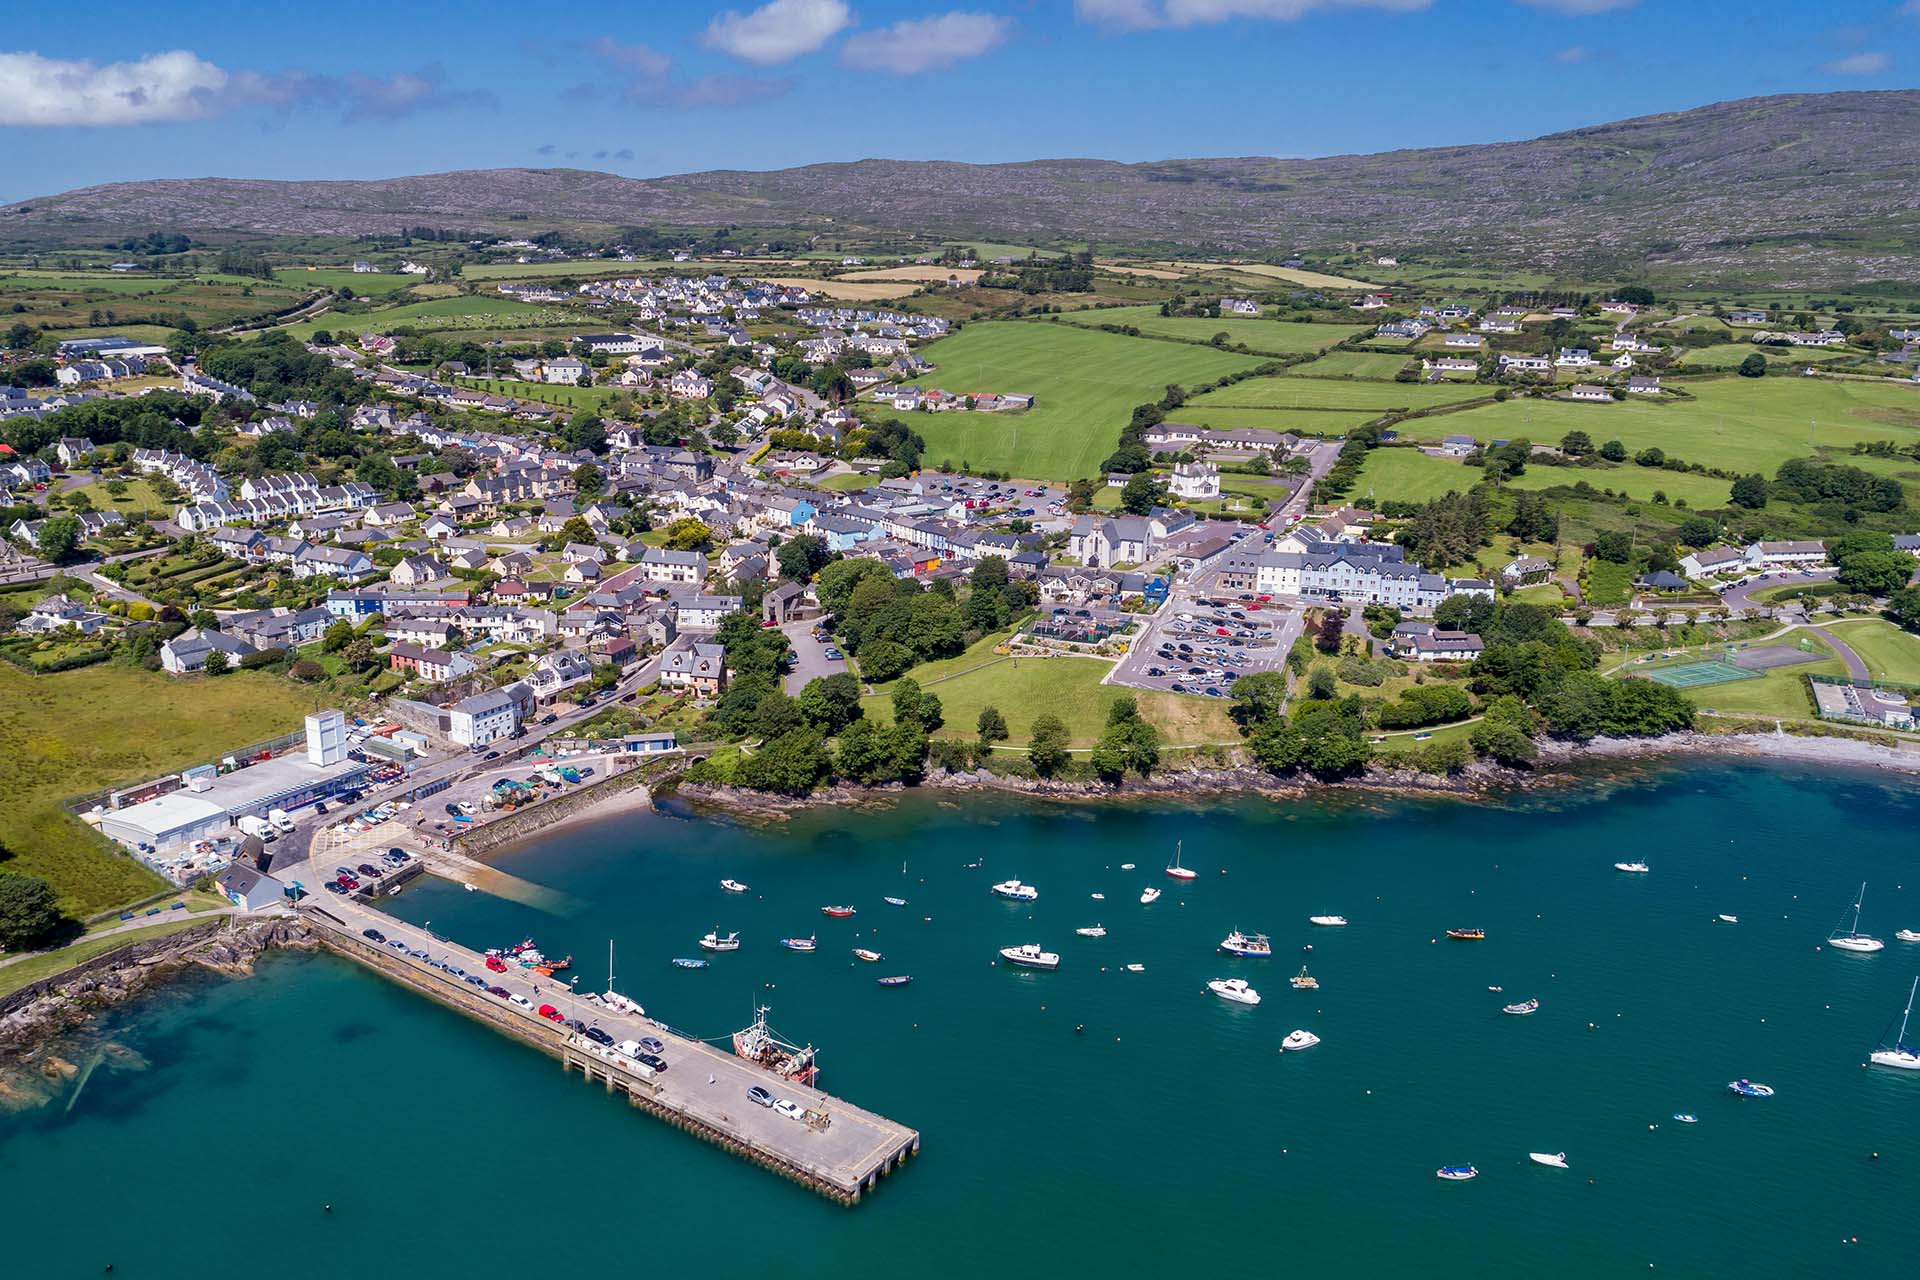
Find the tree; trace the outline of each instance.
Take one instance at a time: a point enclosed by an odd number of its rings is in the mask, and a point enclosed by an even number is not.
[[[1131,476],[1122,490],[1121,497],[1121,507],[1131,514],[1143,516],[1151,514],[1163,496],[1161,486],[1148,471],[1140,471]]]
[[[1754,510],[1765,508],[1768,500],[1768,489],[1766,479],[1758,473],[1736,478],[1731,485],[1730,501],[1735,505]]]
[[[805,796],[829,776],[833,763],[818,731],[802,728],[792,730],[762,745],[760,749],[742,759],[735,770],[735,781],[741,786],[793,796]]]
[[[346,647],[354,638],[354,629],[352,623],[343,618],[336,621],[329,625],[322,637],[322,651],[328,653],[336,652]]]
[[[600,468],[590,463],[581,463],[573,472],[573,479],[578,495],[583,498],[590,498],[600,493],[604,485],[605,477]]]
[[[840,735],[833,763],[835,773],[845,779],[871,784],[879,780],[886,770],[887,752],[883,734],[873,722],[863,719],[853,723]]]
[[[230,657],[224,650],[214,649],[209,654],[204,664],[204,672],[210,676],[217,676],[226,674],[234,668]]]
[[[1641,450],[1634,456],[1634,460],[1637,465],[1644,467],[1656,468],[1665,465],[1666,457],[1663,450],[1657,447],[1651,446]]]
[[[26,874],[0,874],[0,949],[18,950],[28,947],[45,937],[62,920],[54,890],[46,881]]]
[[[1147,776],[1159,764],[1159,730],[1140,716],[1136,699],[1129,695],[1121,697],[1110,707],[1106,727],[1092,752],[1091,763],[1096,773],[1105,781],[1117,784],[1129,771]]]
[[[1284,675],[1276,670],[1240,676],[1231,685],[1232,703],[1228,712],[1244,733],[1250,733],[1259,727],[1277,720],[1283,714],[1287,693],[1287,683]]]
[[[871,682],[882,683],[895,679],[914,666],[916,661],[913,651],[906,646],[894,641],[881,639],[867,642],[856,651],[862,674]]]
[[[57,516],[45,519],[36,533],[35,541],[40,554],[47,559],[59,563],[72,557],[80,542],[81,526],[76,518],[69,516]]]
[[[1316,630],[1315,647],[1322,653],[1331,655],[1339,652],[1345,621],[1344,613],[1336,609],[1330,609],[1324,612]]]
[[[1632,556],[1632,538],[1629,533],[1617,530],[1608,530],[1597,535],[1594,545],[1594,554],[1597,558],[1611,563],[1624,564],[1628,563]]]
[[[665,530],[665,547],[671,550],[704,552],[710,548],[714,534],[712,528],[696,518],[684,517],[671,522]]]
[[[1307,681],[1307,693],[1311,699],[1324,700],[1333,698],[1337,691],[1337,679],[1334,671],[1324,665],[1313,669]]]
[[[895,723],[912,724],[929,734],[941,727],[943,720],[941,701],[937,696],[924,691],[918,683],[910,678],[901,678],[895,686],[890,697]]]
[[[325,669],[320,664],[309,659],[299,659],[290,666],[288,673],[292,679],[305,683],[310,683],[325,677]]]
[[[1737,367],[1737,372],[1740,376],[1748,378],[1759,378],[1765,376],[1768,371],[1768,362],[1762,354],[1755,352],[1746,356]]]
[[[1696,516],[1684,520],[1677,529],[1675,536],[1682,545],[1698,548],[1703,548],[1711,544],[1718,536],[1718,527],[1712,519]]]
[[[860,704],[861,690],[859,679],[847,671],[810,680],[801,691],[797,700],[798,707],[808,723],[829,736],[836,735],[864,715]]]
[[[1628,456],[1626,448],[1620,440],[1609,440],[1602,444],[1599,451],[1602,458],[1614,462],[1624,461]]]
[[[1920,633],[1920,586],[1908,586],[1889,593],[1889,605],[1886,613],[1889,619],[1908,631]]]
[[[1559,446],[1563,453],[1571,457],[1581,457],[1593,451],[1593,443],[1587,432],[1573,429],[1564,435]]]
[[[1888,595],[1904,586],[1914,574],[1914,558],[1904,553],[1886,550],[1860,552],[1847,557],[1844,561],[1836,559],[1840,566],[1835,580],[1849,590],[1872,596]]]
[[[1068,746],[1071,737],[1063,721],[1049,712],[1036,718],[1032,726],[1029,742],[1029,760],[1036,772],[1042,777],[1052,777],[1071,759]]]
[[[983,752],[990,749],[995,743],[1005,740],[1009,735],[1008,727],[1003,714],[994,706],[989,704],[982,707],[976,722],[979,745]]]
[[[342,652],[342,660],[350,669],[357,673],[363,673],[378,665],[381,659],[370,639],[362,635],[353,640]]]
[[[805,583],[831,560],[832,556],[823,538],[813,535],[800,535],[781,545],[776,554],[782,576],[791,581]]]

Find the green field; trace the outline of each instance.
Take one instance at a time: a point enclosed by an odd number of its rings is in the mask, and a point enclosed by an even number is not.
[[[1859,353],[1837,348],[1797,348],[1755,345],[1749,342],[1734,341],[1687,349],[1680,367],[1698,370],[1733,370],[1748,356],[1757,353],[1765,357],[1776,373],[1785,373],[1802,365],[1823,363],[1846,358],[1857,358]]]
[[[1379,448],[1369,452],[1350,495],[1363,505],[1382,499],[1398,499],[1411,502],[1424,502],[1443,496],[1450,491],[1464,492],[1484,479],[1484,472],[1478,467],[1469,467],[1456,459],[1434,457],[1414,448]]]
[[[1200,396],[1189,402],[1195,408],[1230,407],[1336,409],[1366,410],[1375,417],[1391,410],[1426,409],[1492,397],[1492,389],[1471,384],[1417,383],[1314,378],[1285,375],[1248,379]]]
[[[1890,439],[1909,444],[1920,441],[1920,387],[1872,382],[1770,377],[1713,379],[1685,384],[1694,399],[1654,404],[1633,400],[1602,405],[1524,398],[1400,424],[1399,431],[1411,439],[1434,440],[1453,432],[1472,434],[1481,441],[1524,437],[1539,443],[1556,443],[1570,429],[1584,430],[1597,442],[1619,438],[1630,451],[1656,445],[1670,455],[1709,466],[1772,475],[1782,462],[1827,450],[1848,451],[1854,444]]]
[[[457,378],[455,382],[461,385],[512,398],[570,408],[598,408],[622,389],[615,386],[593,387],[576,387],[505,379]]]
[[[1337,435],[1379,417],[1378,413],[1366,410],[1328,410],[1214,407],[1197,408],[1189,406],[1178,410],[1171,416],[1178,422],[1225,429],[1250,428],[1289,432],[1299,435]]]
[[[1009,729],[1008,745],[1023,746],[1029,739],[1033,721],[1042,714],[1053,713],[1066,724],[1075,747],[1090,747],[1103,729],[1110,706],[1121,697],[1134,693],[1143,715],[1161,729],[1165,747],[1237,741],[1238,736],[1219,701],[1129,689],[1100,683],[1112,664],[1096,658],[998,659],[990,651],[990,640],[960,659],[925,665],[909,674],[942,700],[944,724],[937,737],[973,738],[980,709],[991,704],[1003,713]],[[867,716],[883,724],[891,724],[889,690],[886,686],[861,702]]]
[[[629,262],[599,259],[575,261],[539,263],[466,264],[459,275],[466,280],[485,281],[559,278],[613,278],[636,275],[652,268],[673,267],[684,271],[699,269],[699,263],[674,264],[669,261]]]
[[[393,292],[412,284],[422,282],[424,278],[400,273],[356,273],[349,267],[325,267],[309,268],[294,267],[275,270],[275,280],[306,290],[349,288],[358,296],[373,296]]]
[[[1668,502],[1685,501],[1689,507],[1713,509],[1727,506],[1731,482],[1706,475],[1642,467],[1631,463],[1598,465],[1591,467],[1557,467],[1531,464],[1523,474],[1506,482],[1512,489],[1531,491],[1574,485],[1583,480],[1597,490],[1609,489],[1645,501],[1652,501],[1656,493],[1663,494]]]
[[[1866,662],[1872,679],[1920,685],[1920,636],[1900,629],[1883,620],[1875,619],[1824,624]]]
[[[921,351],[936,368],[922,383],[951,392],[1009,392],[1035,395],[1035,408],[1025,413],[996,414],[953,412],[908,415],[911,427],[926,439],[928,463],[965,461],[975,470],[992,469],[1039,479],[1067,480],[1093,474],[1115,447],[1134,406],[1160,397],[1169,382],[1191,386],[1254,366],[1259,358],[1194,346],[1131,338],[1061,325],[1008,321],[975,323]],[[872,407],[871,416],[891,416],[884,407]]]
[[[1397,373],[1410,362],[1406,357],[1391,354],[1351,351],[1332,351],[1317,359],[1289,370],[1287,375],[1293,377],[1361,379],[1383,381],[1391,381]]]
[[[160,878],[107,845],[61,807],[62,800],[215,759],[222,753],[293,729],[315,705],[312,696],[280,678],[248,672],[207,679],[180,680],[113,662],[37,678],[0,663],[0,843],[13,853],[5,868],[40,876],[52,883],[69,911],[87,916],[162,888]]]
[[[1217,319],[1161,316],[1157,306],[1143,306],[1096,309],[1063,314],[1061,321],[1083,326],[1122,325],[1138,328],[1145,335],[1205,343],[1221,332],[1228,334],[1228,341],[1262,354],[1292,355],[1326,350],[1352,336],[1365,331],[1363,327],[1313,324],[1240,317]]]
[[[292,308],[312,291],[247,277],[212,274],[195,277],[170,277],[131,273],[40,272],[22,270],[0,273],[0,309],[9,324],[21,322],[59,331],[61,337],[76,336],[83,325],[118,334],[131,324],[154,323],[170,333],[179,317],[188,317],[205,329]]]
[[[1824,655],[1820,661],[1766,671],[1757,678],[1685,690],[1685,695],[1700,708],[1728,713],[1812,719],[1815,709],[1804,676],[1809,674],[1846,675],[1844,665],[1824,642],[1809,636],[1814,650]],[[1790,643],[1807,634],[1802,632],[1786,640]]]
[[[565,308],[536,305],[497,295],[447,297],[361,312],[331,312],[273,330],[306,339],[320,329],[340,334],[389,333],[402,326],[424,332],[457,332],[483,330],[509,330],[585,324],[585,317]]]

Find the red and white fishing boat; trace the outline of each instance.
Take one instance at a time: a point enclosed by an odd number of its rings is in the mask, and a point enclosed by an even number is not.
[[[830,917],[841,918],[851,917],[856,914],[856,909],[850,905],[828,905],[821,908],[822,914]]]
[[[763,1006],[756,1006],[756,1018],[751,1026],[735,1033],[732,1038],[734,1053],[781,1078],[810,1086],[815,1084],[819,1070],[813,1046],[797,1046],[777,1038],[768,1027],[765,1017],[768,1010]]]

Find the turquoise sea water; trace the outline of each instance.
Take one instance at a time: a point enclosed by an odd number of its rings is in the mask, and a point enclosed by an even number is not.
[[[528,934],[602,983],[608,937],[618,944],[619,986],[665,1020],[699,1036],[731,1032],[763,998],[775,1029],[821,1046],[825,1088],[922,1130],[923,1156],[848,1211],[631,1111],[548,1060],[331,957],[274,957],[250,982],[195,981],[139,1006],[113,1028],[151,1068],[97,1072],[75,1104],[0,1120],[0,1275],[140,1277],[533,1276],[575,1267],[773,1269],[786,1278],[910,1269],[925,1276],[1191,1275],[1312,1268],[1349,1274],[1778,1275],[1910,1268],[1920,1240],[1920,1079],[1860,1067],[1920,969],[1920,943],[1859,957],[1819,947],[1865,878],[1867,932],[1920,928],[1920,789],[1876,776],[1720,763],[1688,764],[1505,805],[1356,798],[1180,807],[1041,807],[999,798],[917,798],[885,811],[811,813],[780,829],[655,815],[571,829],[502,863],[567,898],[550,914],[436,883],[408,890],[396,914],[473,945],[504,945]],[[668,966],[711,927],[740,931],[746,946],[695,973]],[[1015,973],[993,964],[996,948],[1029,940],[1064,954],[1057,973]],[[1232,960],[1213,950],[1231,927],[1273,935],[1271,961]],[[1225,1004],[1202,989],[1223,976],[1247,976],[1265,997],[1256,1009]],[[1030,907],[991,898],[986,886],[1014,876],[1041,889]],[[1176,838],[1201,878],[1184,888],[1161,873]],[[1741,1101],[1724,1092],[1737,1075],[1775,1085],[1772,1101]],[[1276,1052],[1295,1026],[1325,1038],[1309,1053]],[[1476,1182],[1437,1183],[1436,1166],[1477,1164]],[[1569,1172],[1530,1166],[1527,1151],[1566,1151]],[[778,937],[818,933],[818,954],[783,952]],[[1303,994],[1286,983],[1304,960],[1324,986]],[[1502,1017],[1503,1002],[1540,998],[1536,1017]],[[1486,942],[1448,943],[1451,926],[1484,926]],[[1344,932],[1309,927],[1321,911],[1349,916]],[[1651,876],[1618,875],[1613,861],[1649,860]],[[845,900],[860,914],[830,921],[817,908]],[[882,991],[873,978],[902,971],[914,985]],[[850,959],[861,944],[886,953],[877,967]],[[717,889],[727,875],[753,886],[745,899]]]

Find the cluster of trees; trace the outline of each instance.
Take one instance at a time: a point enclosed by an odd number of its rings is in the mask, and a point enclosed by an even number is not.
[[[820,571],[816,592],[823,607],[836,617],[836,629],[858,658],[864,675],[874,682],[890,681],[921,661],[956,655],[965,648],[970,633],[976,635],[999,626],[1032,608],[1036,598],[1032,584],[1009,580],[1004,559],[987,556],[976,568],[964,603],[950,580],[940,579],[928,590],[915,581],[898,579],[880,562],[864,559],[835,561]]]
[[[202,456],[205,450],[196,450],[196,439],[187,428],[199,422],[206,402],[168,392],[158,392],[138,397],[93,400],[59,410],[42,418],[21,414],[0,419],[0,440],[22,455],[35,455],[53,445],[61,436],[80,436],[92,440],[97,447],[124,443],[131,447],[166,449]]]
[[[1904,504],[1904,494],[1900,481],[1890,476],[1879,476],[1850,465],[1826,463],[1813,459],[1793,459],[1781,464],[1774,481],[1802,502],[1835,502],[1879,512],[1899,510]]]
[[[1435,570],[1471,560],[1476,550],[1487,542],[1491,524],[1491,507],[1486,493],[1477,488],[1464,493],[1451,493],[1427,503],[1396,533],[1396,541],[1406,548],[1409,557]]]
[[[1036,253],[1023,261],[983,274],[978,283],[981,288],[1013,289],[1028,295],[1053,292],[1092,292],[1094,270],[1091,252],[1080,252],[1064,256],[1042,257]]]
[[[55,892],[46,881],[26,874],[0,873],[0,950],[13,951],[29,948],[45,939],[65,919],[58,907]],[[10,855],[0,848],[0,860]]]
[[[1335,463],[1317,483],[1313,495],[1315,502],[1327,502],[1347,492],[1357,480],[1368,452],[1379,444],[1381,429],[1373,424],[1366,424],[1349,431]]]
[[[1914,574],[1915,562],[1911,555],[1895,550],[1891,534],[1861,531],[1828,541],[1827,555],[1837,569],[1836,582],[1849,591],[1871,596],[1888,596],[1906,586]]]
[[[331,389],[339,399],[354,384],[351,375],[334,368],[326,357],[309,353],[302,344],[284,332],[272,332],[249,341],[224,342],[207,348],[200,356],[201,370],[213,377],[247,388],[263,398],[282,399],[299,394],[318,399],[319,391]]]
[[[1545,497],[1539,493],[1521,492],[1515,495],[1515,510],[1504,529],[1507,533],[1524,541],[1552,542],[1557,539],[1559,531],[1559,516]]]
[[[1091,754],[1090,763],[1097,776],[1110,783],[1117,783],[1130,773],[1145,777],[1157,767],[1160,757],[1160,735],[1157,728],[1141,716],[1135,698],[1124,695],[1110,707],[1106,725]]]

